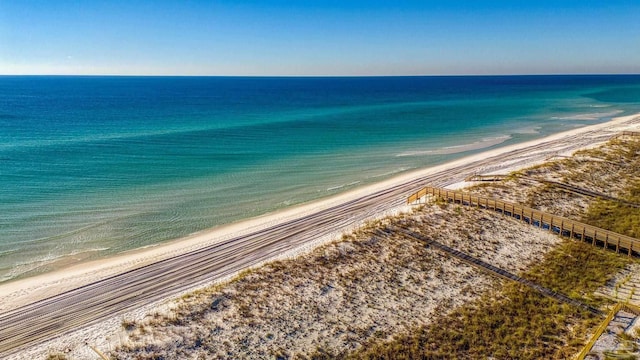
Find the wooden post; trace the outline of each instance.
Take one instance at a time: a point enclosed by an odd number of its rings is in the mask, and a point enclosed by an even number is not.
[[[585,241],[585,232],[586,228],[584,225],[583,228],[581,237],[581,241]]]
[[[628,257],[631,257],[633,244],[633,241],[630,240],[629,245],[628,253]]]
[[[560,232],[560,237],[564,236],[563,235],[564,225],[563,227],[564,223],[564,220],[561,221]]]
[[[574,230],[575,224],[572,223],[571,229],[570,232],[570,238],[573,239],[574,235]]]
[[[619,235],[617,240],[616,247],[616,253],[618,253],[619,255],[620,250],[619,252],[620,246],[620,237]]]
[[[597,237],[597,230],[594,229],[594,233],[592,243],[593,246],[595,246]]]

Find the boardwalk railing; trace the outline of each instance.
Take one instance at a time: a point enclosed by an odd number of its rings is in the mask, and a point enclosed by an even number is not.
[[[496,182],[503,181],[510,178],[516,177],[553,186],[567,192],[586,196],[619,202],[633,207],[640,208],[640,204],[621,199],[605,194],[582,188],[569,184],[549,180],[526,176],[520,174],[516,175],[501,175],[503,174],[485,175],[474,174],[464,179],[468,182]]]
[[[466,183],[467,182],[496,182],[503,181],[511,177],[510,175],[496,174],[488,175],[474,174],[465,178]]]
[[[575,360],[583,360],[588,354],[591,350],[595,343],[607,328],[609,324],[615,316],[622,308],[622,304],[618,302],[612,309],[607,316],[598,327],[590,339],[585,345],[580,353],[576,356]]]
[[[569,238],[590,242],[595,246],[600,246],[614,251],[627,253],[628,256],[639,255],[640,249],[640,240],[587,224],[520,205],[496,199],[487,198],[441,188],[426,187],[411,195],[407,200],[408,204],[417,204],[426,202],[429,197],[442,199],[449,202],[496,211],[504,215],[513,217],[527,223]]]
[[[640,137],[640,132],[632,131],[623,131],[613,136],[612,139],[620,139],[618,138],[628,139],[633,138]]]
[[[606,318],[602,322],[596,330],[582,350],[575,358],[577,360],[583,360],[589,353],[599,338],[619,311],[623,310],[627,312],[631,313],[637,316],[640,315],[640,308],[633,306],[629,304],[621,303],[617,303],[608,314]]]

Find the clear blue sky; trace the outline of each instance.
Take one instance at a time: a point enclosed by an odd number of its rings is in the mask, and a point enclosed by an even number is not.
[[[565,1],[527,0],[495,1],[491,0],[353,1],[258,0],[254,1],[172,1],[0,0],[0,74],[134,74],[223,75],[392,75],[590,73],[640,73],[640,1]]]

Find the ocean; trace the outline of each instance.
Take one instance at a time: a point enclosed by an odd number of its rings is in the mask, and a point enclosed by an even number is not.
[[[456,77],[302,77],[140,77],[76,76],[0,76],[0,282],[49,271],[67,261],[91,260],[181,237],[195,232],[318,199],[392,177],[397,174],[446,162],[466,155],[640,112],[640,75],[611,76],[478,76]]]

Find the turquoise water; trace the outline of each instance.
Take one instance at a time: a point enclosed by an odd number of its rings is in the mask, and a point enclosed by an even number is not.
[[[184,236],[190,233],[317,199],[388,178],[396,174],[440,163],[492,147],[514,143],[640,111],[640,76],[398,77],[366,78],[244,78],[220,77],[24,77],[0,76],[0,281],[47,271],[59,260],[71,254],[83,259],[92,259]]]

